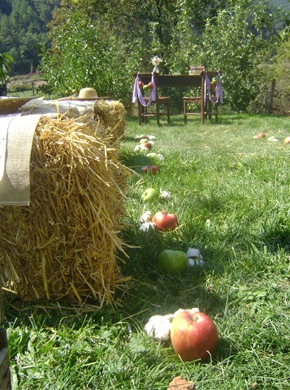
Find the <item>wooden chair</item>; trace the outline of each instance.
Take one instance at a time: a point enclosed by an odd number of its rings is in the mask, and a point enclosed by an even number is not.
[[[201,122],[204,123],[204,109],[203,100],[201,96],[201,95],[197,96],[187,96],[183,97],[183,105],[184,121],[185,125],[187,122],[187,116],[201,116]]]
[[[197,96],[187,96],[183,97],[183,104],[184,122],[187,123],[187,116],[201,116],[201,122],[204,123],[205,118],[211,119],[214,115],[216,123],[218,120],[218,99],[215,103],[212,96],[210,96],[207,86],[207,83],[205,83],[206,77],[207,75],[210,79],[213,77],[217,76],[217,72],[202,72],[201,83]]]
[[[167,117],[167,122],[170,123],[170,98],[167,96],[159,96],[158,83],[158,73],[138,73],[139,78],[139,82],[143,83],[143,86],[148,85],[152,80],[152,76],[156,87],[154,99],[149,102],[151,96],[145,96],[144,89],[140,87],[141,94],[142,94],[145,105],[141,104],[140,99],[137,99],[138,105],[138,119],[140,125],[145,122],[148,118],[152,117],[156,117],[157,123],[160,127],[160,117],[165,116]]]

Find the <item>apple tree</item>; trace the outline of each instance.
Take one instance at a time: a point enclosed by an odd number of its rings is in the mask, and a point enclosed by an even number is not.
[[[249,104],[255,97],[259,91],[261,74],[259,64],[264,61],[267,52],[273,43],[275,35],[273,31],[274,17],[269,11],[265,2],[253,2],[249,0],[236,1],[232,0],[231,4],[228,8],[218,11],[217,16],[207,20],[206,26],[199,45],[196,51],[196,60],[204,65],[210,70],[221,69],[223,77],[223,84],[225,92],[225,99],[232,109],[240,111],[246,110]]]
[[[7,85],[6,85],[8,81],[10,72],[10,67],[14,61],[10,54],[6,53],[0,53],[0,96],[2,95],[6,95],[7,93]]]
[[[113,96],[117,99],[125,96],[128,92],[128,88],[133,82],[131,70],[136,68],[136,63],[139,56],[137,44],[135,50],[130,51],[128,43],[108,31],[109,27],[105,22],[101,23],[95,22],[86,14],[79,10],[75,11],[68,11],[54,20],[54,24],[50,31],[51,48],[44,50],[41,62],[40,69],[49,85],[56,94],[67,95],[80,90],[85,87],[94,87],[100,96]]]
[[[200,0],[170,0],[163,2],[156,0],[150,0],[143,2],[136,0],[119,1],[113,0],[109,2],[102,0],[62,0],[60,10],[54,13],[54,19],[50,25],[49,38],[52,47],[43,49],[40,70],[55,93],[66,94],[77,90],[86,85],[94,86],[100,95],[108,95],[117,98],[127,99],[132,89],[133,73],[137,70],[148,71],[152,70],[151,58],[156,54],[162,58],[161,70],[165,72],[171,72],[175,69],[180,68],[180,64],[188,69],[190,62],[186,53],[196,29],[200,29],[204,22],[205,15],[216,13],[216,4],[224,4],[228,0],[210,1],[200,8]],[[192,35],[192,25],[194,30]]]
[[[255,110],[258,111],[269,109],[273,112],[281,114],[289,114],[290,110],[290,78],[289,74],[290,64],[290,29],[288,25],[279,35],[280,41],[275,54],[265,63],[261,65],[262,74],[263,76],[262,80],[265,90],[258,95],[254,105]],[[274,82],[274,95],[271,97],[272,101],[272,105],[270,108],[270,97],[269,95]],[[264,91],[268,91],[268,102],[267,99],[267,95]]]

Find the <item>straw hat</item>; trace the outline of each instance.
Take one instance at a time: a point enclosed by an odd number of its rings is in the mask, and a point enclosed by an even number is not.
[[[98,96],[97,91],[93,88],[84,88],[80,90],[78,98],[79,97],[80,99],[89,100],[93,100],[97,98],[98,98]]]

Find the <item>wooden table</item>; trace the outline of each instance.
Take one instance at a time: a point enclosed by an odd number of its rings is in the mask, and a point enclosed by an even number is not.
[[[203,71],[200,75],[157,75],[156,80],[157,78],[157,87],[160,88],[181,88],[202,87],[203,89],[205,75]]]
[[[186,124],[187,119],[187,115],[197,115],[201,117],[201,123],[204,123],[205,111],[204,93],[204,89],[205,73],[201,71],[200,75],[158,75],[157,79],[158,81],[158,88],[181,88],[185,89],[194,88],[200,88],[200,93],[195,97],[189,97],[183,100],[184,120]],[[187,103],[199,103],[200,107],[200,111],[192,113],[187,112]]]
[[[216,76],[218,72],[206,72],[202,71],[199,75],[161,75],[157,73],[154,74],[156,87],[157,91],[157,99],[159,89],[166,88],[176,88],[185,89],[196,88],[196,87],[200,88],[200,93],[199,97],[200,101],[200,112],[193,114],[196,115],[200,115],[202,124],[204,122],[204,118],[207,113],[205,110],[205,103],[204,99],[205,95],[204,85],[206,73],[210,78]],[[138,74],[143,83],[147,84],[151,81],[152,73],[143,73],[139,72]],[[139,107],[139,115],[142,115],[142,111],[143,109],[138,101]],[[137,74],[136,72],[135,78]],[[140,123],[140,117],[139,120]]]

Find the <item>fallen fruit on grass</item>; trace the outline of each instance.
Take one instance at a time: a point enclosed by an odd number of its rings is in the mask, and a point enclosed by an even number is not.
[[[164,161],[164,156],[161,154],[153,152],[151,152],[147,154],[147,157],[155,158],[161,161]]]
[[[188,262],[190,267],[199,266],[197,267],[202,267],[206,264],[205,263],[199,249],[193,248],[188,248],[187,252]]]
[[[199,359],[204,360],[210,356],[214,351],[218,342],[218,334],[216,326],[209,316],[201,312],[193,312],[189,310],[185,310],[174,317],[172,322],[171,331],[171,340],[175,353],[184,361],[196,360]]]
[[[171,195],[168,191],[162,190],[160,194],[160,199],[162,200],[166,200],[170,199]]]
[[[155,315],[151,317],[145,326],[145,331],[149,336],[154,338],[156,340],[165,341],[170,340],[171,321],[173,317],[170,313],[169,315]]]
[[[142,214],[140,220],[141,223],[151,222],[152,220],[152,215],[151,211],[148,210]]]
[[[152,218],[152,222],[154,222],[155,223],[158,230],[166,231],[173,230],[178,226],[178,222],[176,214],[169,213],[165,211],[158,211]]]
[[[145,190],[141,196],[142,201],[146,202],[155,200],[159,198],[159,193],[156,189],[152,188],[149,188]]]
[[[273,136],[270,136],[270,138],[269,136],[267,140],[271,142],[279,142],[279,139]]]
[[[256,139],[261,139],[267,136],[265,134],[264,132],[260,132],[260,133],[254,136],[253,138]]]
[[[172,275],[179,275],[185,272],[188,268],[188,260],[187,255],[183,252],[179,250],[175,250],[167,249],[165,250],[164,250],[159,254],[157,258],[158,264],[162,272]]]
[[[175,312],[173,314],[171,313],[164,315],[153,315],[146,324],[144,328],[145,332],[151,337],[157,340],[166,341],[170,340],[170,335],[171,325],[173,318],[181,312],[185,310],[180,308]],[[196,308],[188,309],[192,312],[200,312],[199,308],[194,307]]]
[[[141,223],[139,230],[145,232],[150,232],[148,231],[153,230],[157,227],[156,226],[154,223],[149,221],[150,222],[147,222]]]
[[[143,147],[149,149],[147,150],[151,150],[154,144],[154,142],[152,141],[146,141],[148,142],[144,142],[142,145]]]
[[[141,168],[142,171],[146,173],[150,173],[155,174],[159,171],[159,167],[155,165],[150,165],[152,166],[145,166]]]
[[[289,136],[285,138],[284,141],[285,144],[289,144],[290,142],[290,136]]]
[[[139,143],[142,143],[140,144],[148,142],[149,140],[148,136],[146,135],[142,137],[139,141]]]

